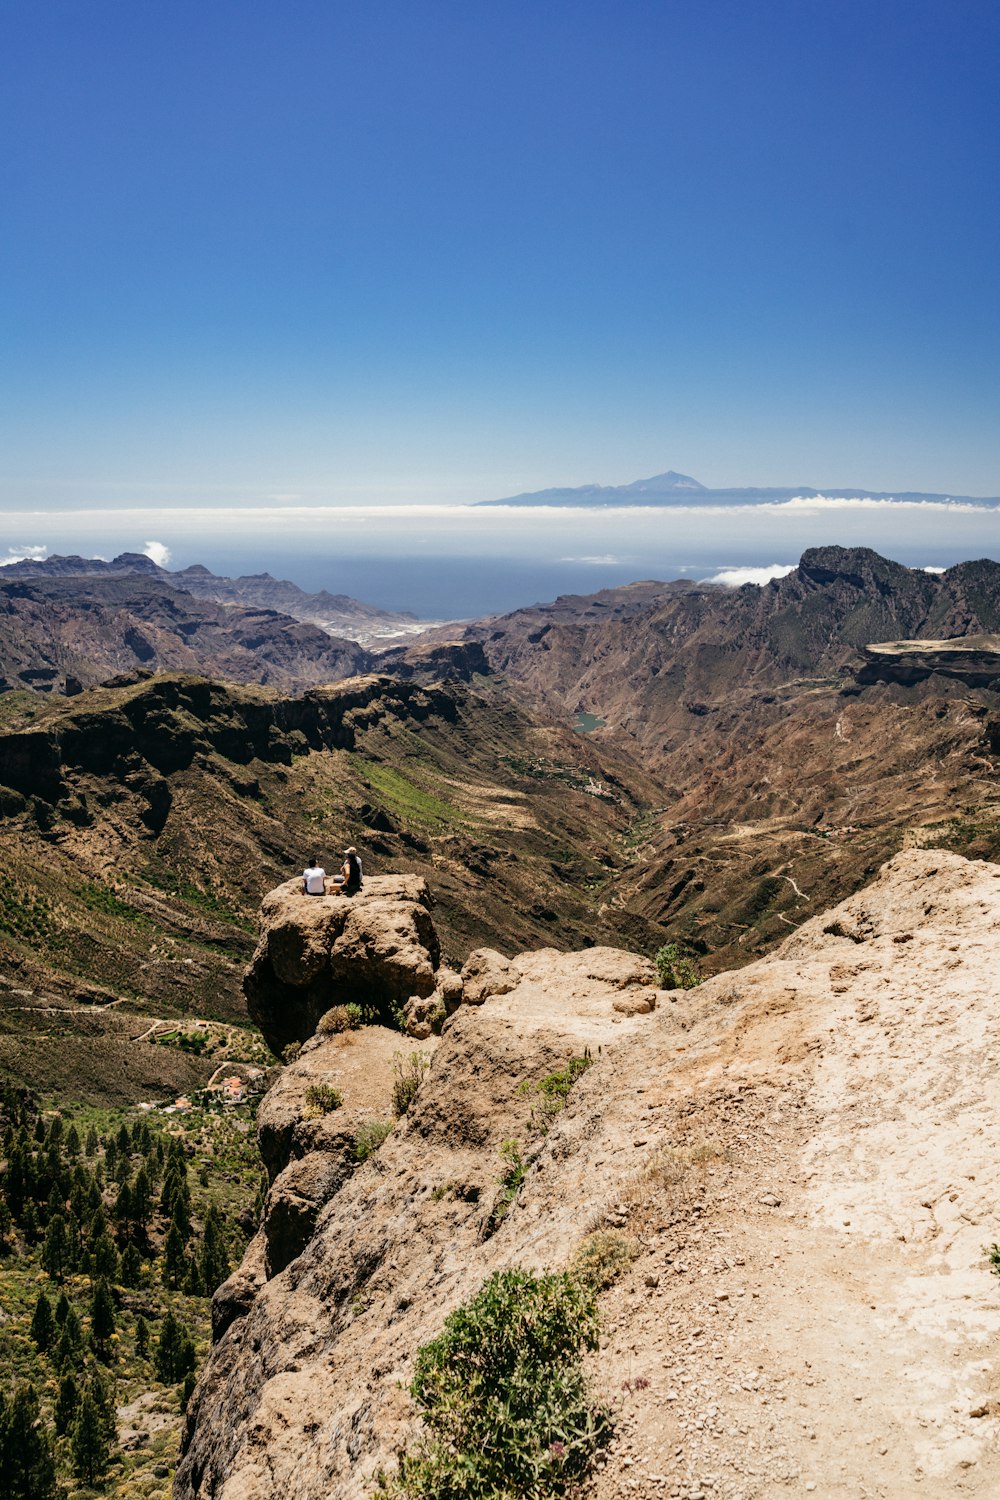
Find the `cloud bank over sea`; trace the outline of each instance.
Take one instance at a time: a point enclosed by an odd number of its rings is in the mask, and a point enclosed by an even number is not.
[[[913,567],[942,567],[969,558],[1000,555],[1000,507],[964,503],[806,496],[764,504],[519,508],[433,504],[366,506],[279,503],[192,508],[148,505],[56,510],[23,509],[0,515],[0,556],[7,560],[56,552],[109,557],[123,551],[142,551],[159,563],[181,568],[199,561],[220,573],[272,572],[312,589],[325,588],[435,617],[472,615],[509,609],[567,592],[583,593],[637,579],[712,578],[721,583],[759,582],[788,570],[808,547],[825,545],[866,546]]]

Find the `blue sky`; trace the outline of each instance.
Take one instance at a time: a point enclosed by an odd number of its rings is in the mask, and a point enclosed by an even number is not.
[[[1000,322],[997,63],[1000,9],[985,0],[758,0],[352,0],[0,1],[0,506],[4,511],[477,500],[553,484],[619,483],[672,466],[713,485],[802,483],[1000,495]]]

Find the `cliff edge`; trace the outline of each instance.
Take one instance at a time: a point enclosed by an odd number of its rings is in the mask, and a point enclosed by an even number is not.
[[[420,1426],[406,1391],[417,1349],[499,1267],[563,1268],[590,1232],[609,1228],[631,1239],[635,1260],[601,1297],[604,1335],[591,1369],[598,1392],[615,1405],[617,1437],[584,1492],[598,1500],[663,1495],[756,1499],[801,1489],[824,1496],[996,1494],[998,1486],[1000,1288],[981,1249],[997,1237],[1000,1166],[994,1144],[992,1096],[1000,1039],[1000,987],[994,958],[1000,922],[1000,868],[935,851],[907,851],[886,864],[868,889],[798,929],[774,956],[684,993],[657,991],[649,962],[616,950],[473,955],[461,977],[461,1000],[436,1035],[415,1043],[376,1025],[310,1039],[261,1108],[261,1143],[272,1184],[264,1225],[243,1266],[217,1296],[217,1341],[191,1404],[175,1491],[178,1499],[367,1498],[374,1474]],[[376,1151],[360,1166],[348,1151],[366,1120],[391,1117],[394,1051],[421,1053],[415,1097]],[[577,1056],[590,1059],[557,1113],[545,1114],[537,1085]],[[527,1171],[506,1206],[501,1144],[518,1140]],[[341,1108],[311,1116],[306,1095],[317,1082],[340,1091]],[[274,1223],[298,1226],[282,1251]]]

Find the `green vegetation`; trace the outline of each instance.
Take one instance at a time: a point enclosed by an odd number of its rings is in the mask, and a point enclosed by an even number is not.
[[[359,1128],[355,1137],[354,1148],[355,1159],[359,1162],[364,1162],[378,1150],[393,1129],[393,1121],[372,1119],[363,1123]]]
[[[194,1112],[162,1123],[147,1115],[101,1110],[42,1110],[34,1094],[0,1086],[0,1299],[5,1315],[0,1338],[0,1497],[56,1497],[59,1485],[77,1495],[97,1489],[116,1500],[166,1500],[177,1447],[180,1417],[198,1358],[209,1344],[210,1295],[241,1255],[253,1225],[244,1208],[258,1191],[260,1175],[247,1108],[216,1116]],[[115,1410],[141,1398],[151,1421],[146,1444],[120,1449]]]
[[[316,1117],[331,1113],[343,1105],[343,1094],[331,1085],[324,1083],[317,1083],[308,1086],[305,1092],[306,1116]]]
[[[393,1060],[394,1079],[393,1083],[392,1104],[394,1115],[399,1118],[407,1111],[417,1093],[430,1064],[430,1059],[421,1051],[413,1051],[408,1054],[396,1053]]]
[[[209,916],[230,924],[249,934],[256,934],[256,924],[213,889],[206,890],[181,876],[168,866],[160,864],[155,871],[147,871],[143,878],[151,885]]]
[[[987,1257],[991,1271],[996,1275],[1000,1276],[1000,1245],[993,1243],[989,1248],[984,1247],[984,1252]]]
[[[590,1400],[581,1361],[582,1352],[598,1347],[598,1317],[592,1293],[565,1274],[536,1275],[518,1268],[493,1274],[474,1298],[448,1316],[442,1336],[419,1349],[411,1392],[422,1413],[428,1435],[401,1457],[396,1475],[379,1475],[377,1500],[460,1500],[539,1500],[576,1493],[598,1450],[611,1436],[611,1415]]]
[[[147,914],[120,899],[111,889],[94,884],[87,884],[78,891],[79,900],[90,910],[97,911],[126,920],[140,926],[148,927],[153,925]]]
[[[639,1245],[633,1237],[618,1230],[606,1230],[593,1233],[585,1238],[576,1249],[570,1263],[569,1274],[576,1280],[591,1288],[595,1294],[610,1286],[628,1267],[636,1258],[639,1252]]]
[[[449,829],[468,820],[456,806],[413,782],[395,768],[365,759],[359,766],[362,776],[390,812],[394,813],[407,825],[417,825],[429,830]]]
[[[53,918],[53,903],[31,886],[16,882],[5,874],[0,874],[0,931],[10,937],[28,944],[42,942],[50,944],[57,940],[57,928]]]
[[[698,985],[699,979],[697,968],[693,960],[683,955],[679,944],[674,941],[661,947],[655,955],[654,960],[657,970],[661,988],[666,990],[689,989]]]
[[[527,1172],[527,1164],[523,1157],[519,1141],[515,1138],[502,1142],[500,1149],[500,1156],[504,1166],[498,1181],[499,1190],[486,1227],[487,1234],[493,1233],[509,1210],[522,1186]]]
[[[570,1057],[564,1068],[555,1071],[538,1080],[523,1080],[516,1092],[523,1097],[540,1097],[530,1116],[530,1131],[536,1141],[546,1135],[556,1116],[565,1108],[571,1088],[594,1063],[588,1047],[582,1055]],[[523,1154],[519,1140],[511,1139],[501,1143],[500,1154],[503,1166],[498,1182],[499,1189],[485,1227],[485,1234],[490,1235],[496,1230],[514,1202],[523,1184],[532,1158]]]
[[[594,1060],[587,1047],[583,1055],[569,1057],[565,1067],[550,1074],[537,1081],[526,1080],[519,1085],[517,1092],[523,1096],[541,1095],[538,1110],[532,1113],[532,1128],[535,1134],[545,1135],[554,1117],[564,1109],[571,1089],[578,1080],[593,1064]]]

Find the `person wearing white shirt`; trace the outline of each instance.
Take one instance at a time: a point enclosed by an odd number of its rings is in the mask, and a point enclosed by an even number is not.
[[[320,866],[316,857],[312,856],[303,876],[303,889],[305,894],[312,896],[321,896],[325,894],[325,870]]]

